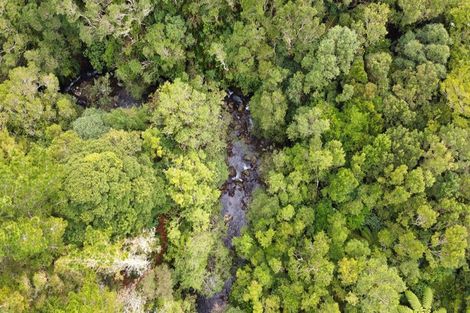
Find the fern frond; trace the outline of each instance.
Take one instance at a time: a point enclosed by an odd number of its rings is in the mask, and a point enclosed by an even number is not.
[[[431,308],[432,308],[433,296],[433,292],[431,288],[430,287],[426,287],[424,290],[423,295],[422,305],[424,309],[430,312]]]
[[[414,311],[418,311],[419,312],[422,308],[421,304],[417,296],[411,291],[407,290],[405,293],[407,299]]]
[[[398,312],[401,313],[414,313],[413,310],[412,310],[408,307],[400,305],[399,307],[398,305]]]

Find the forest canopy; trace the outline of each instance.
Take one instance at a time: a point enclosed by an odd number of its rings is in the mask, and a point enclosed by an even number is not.
[[[0,0],[0,313],[222,312],[415,313],[470,312],[470,2],[466,0],[210,0],[188,1],[152,0]]]

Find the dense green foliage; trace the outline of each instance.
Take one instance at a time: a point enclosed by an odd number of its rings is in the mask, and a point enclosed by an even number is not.
[[[429,312],[470,312],[470,2],[465,0],[288,0],[212,0],[190,1],[150,0],[0,0],[0,312],[196,312],[196,295],[210,296],[221,290],[237,264],[227,312]],[[248,223],[234,243],[233,252],[222,243],[226,228],[220,212],[220,189],[229,174],[225,162],[230,116],[224,107],[224,89],[231,87],[249,96],[254,136],[273,144],[263,153],[260,167],[261,185],[255,190],[247,214]],[[78,94],[65,86],[82,72],[96,70],[100,77],[86,81]],[[116,108],[117,89],[129,92],[141,105]]]

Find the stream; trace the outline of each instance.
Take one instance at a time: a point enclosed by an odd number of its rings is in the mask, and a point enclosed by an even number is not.
[[[253,126],[247,99],[240,94],[229,90],[224,103],[231,116],[227,136],[227,153],[226,162],[229,168],[229,175],[223,186],[220,199],[221,205],[221,214],[227,227],[227,231],[223,240],[225,245],[234,257],[231,270],[231,275],[226,281],[222,290],[211,297],[197,296],[197,312],[202,313],[216,313],[223,312],[227,309],[230,291],[234,282],[237,268],[243,264],[243,260],[236,257],[232,242],[233,237],[240,236],[242,228],[247,224],[246,211],[251,199],[252,192],[260,183],[258,168],[260,163],[260,152],[266,150],[266,143],[255,138],[252,134]],[[88,88],[94,84],[95,79],[100,76],[96,71],[82,74],[62,90],[76,97],[78,104],[87,107],[91,104],[87,92]],[[127,108],[140,105],[140,101],[136,101],[129,93],[112,78],[111,82],[112,92],[112,107]],[[156,231],[166,238],[166,232],[164,231],[165,217],[161,217]],[[156,264],[162,263],[165,247],[160,254],[156,256]]]
[[[89,72],[84,72],[64,86],[61,91],[72,95],[76,100],[78,105],[85,107],[93,106],[92,93],[90,89],[95,83],[97,78],[104,76],[96,71],[87,71]],[[109,98],[110,101],[108,109],[113,108],[129,108],[140,105],[143,102],[135,99],[125,88],[125,87],[118,82],[113,73],[109,77]]]
[[[259,157],[259,153],[262,149],[262,143],[252,136],[252,122],[249,110],[248,102],[242,96],[235,94],[229,90],[228,95],[225,102],[232,117],[229,127],[228,135],[227,156],[226,162],[229,167],[229,176],[223,187],[221,197],[221,212],[227,227],[227,231],[224,243],[235,255],[232,243],[233,238],[240,235],[242,229],[246,224],[246,209],[251,200],[252,191],[260,184],[259,178],[258,167],[260,162]],[[197,302],[197,308],[199,313],[215,313],[224,312],[227,308],[230,291],[235,278],[236,270],[242,263],[242,259],[234,259],[232,264],[231,277],[226,281],[222,290],[211,297],[206,298],[199,295]]]

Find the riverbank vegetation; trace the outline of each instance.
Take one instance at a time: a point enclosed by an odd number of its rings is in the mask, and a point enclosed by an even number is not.
[[[198,312],[198,300],[219,293],[229,279],[235,281],[223,307],[213,308],[213,312],[466,312],[470,310],[470,6],[467,0],[388,0],[366,1],[344,0],[241,0],[170,1],[166,0],[0,0],[0,312]],[[254,191],[246,213],[247,224],[228,247],[224,243],[230,218],[221,214],[220,197],[230,173],[226,161],[233,115],[227,109],[227,100],[250,112],[254,128],[247,129],[259,144],[259,187]]]

